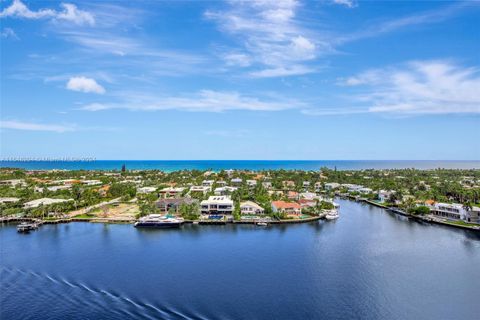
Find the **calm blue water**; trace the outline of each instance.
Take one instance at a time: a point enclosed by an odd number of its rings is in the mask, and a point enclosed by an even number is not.
[[[194,160],[182,161],[178,160],[172,161],[150,160],[100,160],[96,161],[0,161],[0,167],[14,167],[35,170],[56,169],[79,170],[77,169],[94,170],[120,170],[124,163],[128,169],[148,170],[146,169],[157,169],[167,171],[173,171],[186,169],[190,170],[194,169],[201,170],[244,169],[253,170],[274,169],[297,170],[318,170],[323,167],[342,170],[373,169],[389,169],[393,168],[398,169],[406,168],[429,169],[443,168],[452,169],[475,169],[480,168],[480,161],[462,161],[426,160],[422,161],[414,160],[314,160],[310,161],[300,160],[292,160],[288,161],[282,160]]]
[[[341,218],[336,221],[284,226],[272,226],[264,229],[253,226],[186,226],[180,230],[138,230],[129,225],[111,225],[80,223],[42,227],[28,235],[17,234],[14,225],[0,228],[1,250],[0,277],[0,319],[123,319],[127,318],[168,319],[434,319],[478,319],[479,296],[480,235],[460,230],[408,221],[378,208],[341,200]]]

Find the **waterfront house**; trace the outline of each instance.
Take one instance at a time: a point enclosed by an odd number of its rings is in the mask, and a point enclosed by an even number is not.
[[[200,203],[201,209],[201,214],[214,215],[230,215],[233,213],[234,207],[233,201],[227,196],[209,196],[208,200],[204,200]]]
[[[34,200],[24,203],[24,208],[27,209],[36,208],[40,206],[51,205],[51,204],[60,203],[64,202],[73,201],[73,199],[63,199],[45,198],[40,198],[42,199],[38,199]]]
[[[242,215],[260,215],[264,214],[264,210],[261,206],[254,202],[250,201],[240,202],[240,210]]]
[[[359,188],[358,191],[359,192],[363,194],[367,194],[372,193],[373,190],[371,188],[363,187],[361,188]]]
[[[392,191],[380,190],[379,189],[377,197],[380,203],[383,203],[388,202],[391,196],[391,195],[395,193],[395,191],[391,190]]]
[[[470,223],[480,223],[480,208],[476,207],[467,208],[461,204],[455,203],[448,204],[446,203],[434,203],[433,205],[427,206],[431,209],[430,213],[438,217],[445,218],[451,220],[459,220]]]
[[[190,198],[166,198],[162,199],[159,199],[155,204],[158,209],[163,213],[167,213],[173,211],[178,214],[179,209],[182,204],[189,205],[194,203],[198,203],[198,200]]]
[[[275,212],[280,212],[284,213],[288,215],[297,215],[301,214],[301,208],[300,204],[294,202],[278,201],[273,201],[272,204],[272,211]]]
[[[301,208],[310,207],[315,207],[317,204],[317,200],[315,199],[307,199],[303,198],[305,199],[301,199],[297,202],[300,204]]]

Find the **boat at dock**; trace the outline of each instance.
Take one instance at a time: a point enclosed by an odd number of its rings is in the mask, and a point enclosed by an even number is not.
[[[256,225],[262,227],[267,227],[268,225],[268,223],[266,222],[257,222]]]
[[[184,222],[184,218],[179,218],[167,215],[153,214],[140,218],[134,225],[135,227],[148,228],[177,228],[181,226]]]
[[[331,209],[333,210],[329,210],[326,214],[325,218],[328,220],[334,220],[338,218],[339,218],[339,214],[337,209]]]
[[[27,233],[33,230],[39,229],[38,228],[38,224],[30,222],[23,222],[18,225],[17,226],[17,232],[22,233]]]

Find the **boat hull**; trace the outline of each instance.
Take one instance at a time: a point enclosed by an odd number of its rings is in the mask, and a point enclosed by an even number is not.
[[[152,223],[144,222],[138,222],[133,225],[137,228],[163,228],[161,229],[168,228],[178,228],[184,223],[180,222],[173,222],[175,223],[169,222],[156,222]]]

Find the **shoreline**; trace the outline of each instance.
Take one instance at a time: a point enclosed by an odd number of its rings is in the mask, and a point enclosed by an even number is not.
[[[70,218],[50,220],[44,220],[32,218],[1,218],[0,221],[1,225],[5,224],[19,222],[35,222],[40,225],[47,224],[61,224],[75,222],[88,222],[93,223],[116,224],[132,224],[138,220],[134,219],[121,219],[99,218]],[[193,224],[197,223],[199,225],[214,225],[237,224],[249,224],[256,225],[259,221],[211,221],[189,220],[185,220],[183,224]],[[321,220],[325,218],[325,215],[320,215],[318,216],[301,219],[296,219],[274,220],[267,222],[269,224],[291,224],[306,223]]]
[[[357,202],[363,202],[374,206],[379,207],[399,215],[407,217],[414,220],[429,223],[458,228],[460,229],[473,231],[480,232],[480,227],[464,225],[457,224],[429,217],[416,216],[405,212],[399,209],[394,209],[373,201],[364,199],[362,199]]]

